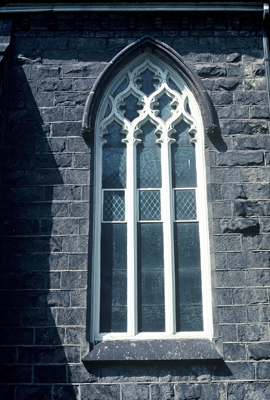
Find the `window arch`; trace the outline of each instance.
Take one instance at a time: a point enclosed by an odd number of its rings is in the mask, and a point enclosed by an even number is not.
[[[93,255],[92,342],[107,339],[129,339],[195,337],[212,338],[209,251],[204,155],[204,123],[201,110],[186,79],[162,57],[157,55],[147,47],[123,67],[108,84],[96,109],[94,130],[95,146],[94,229]]]

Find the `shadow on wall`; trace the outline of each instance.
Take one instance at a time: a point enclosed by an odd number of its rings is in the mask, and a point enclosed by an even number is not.
[[[9,131],[6,137],[6,149],[4,177],[5,192],[3,193],[2,208],[4,217],[0,247],[1,261],[1,278],[0,283],[1,305],[1,365],[0,380],[3,385],[0,390],[0,399],[35,399],[50,400],[63,399],[76,400],[77,388],[69,385],[69,367],[63,343],[67,341],[65,327],[56,327],[55,323],[61,312],[61,307],[69,307],[69,293],[56,291],[60,288],[60,271],[67,268],[67,256],[62,253],[62,236],[51,236],[53,216],[66,216],[67,203],[52,203],[54,186],[61,192],[63,181],[59,168],[67,155],[61,153],[65,148],[60,139],[52,141],[49,137],[50,125],[44,125],[29,86],[22,64],[18,64],[11,67]],[[54,158],[52,151],[57,154]]]

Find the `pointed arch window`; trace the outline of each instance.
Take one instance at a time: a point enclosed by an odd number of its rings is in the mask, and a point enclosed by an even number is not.
[[[199,107],[194,96],[185,81],[166,63],[152,54],[143,53],[124,68],[110,84],[100,104],[95,125],[95,179],[93,269],[93,341],[127,338],[137,339],[152,338],[195,337],[211,338],[211,309],[209,255],[204,154],[203,125]]]

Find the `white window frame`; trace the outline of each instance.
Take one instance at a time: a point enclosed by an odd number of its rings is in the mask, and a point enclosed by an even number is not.
[[[202,118],[199,107],[194,96],[186,83],[171,67],[151,54],[144,53],[125,67],[121,73],[117,75],[108,88],[100,104],[95,125],[95,150],[94,205],[94,223],[92,271],[92,302],[91,341],[130,339],[134,340],[157,339],[202,338],[213,339],[211,286],[210,256],[207,203],[206,184],[206,172],[204,154],[204,132]],[[197,220],[188,222],[199,222],[202,289],[203,321],[204,327],[203,331],[185,332],[176,332],[175,303],[175,274],[173,236],[174,210],[173,204],[174,198],[174,190],[171,184],[171,154],[170,147],[173,140],[173,135],[166,133],[171,131],[170,118],[163,124],[159,124],[158,128],[160,135],[161,154],[162,188],[158,188],[161,194],[161,222],[163,222],[164,250],[164,282],[165,304],[165,332],[137,332],[137,282],[136,259],[137,250],[136,246],[138,213],[137,200],[139,189],[136,189],[136,170],[135,166],[136,144],[141,141],[132,133],[137,131],[141,121],[146,121],[144,114],[139,111],[140,116],[131,122],[126,119],[118,107],[122,97],[126,98],[131,91],[129,86],[113,100],[110,94],[114,92],[125,76],[129,75],[129,80],[133,80],[135,72],[137,77],[146,67],[156,73],[156,67],[161,70],[160,77],[162,83],[160,88],[154,93],[167,93],[168,87],[164,81],[164,76],[168,73],[182,90],[181,103],[183,117],[178,121],[188,119],[193,134],[196,152],[197,188],[195,188],[197,211]],[[126,144],[126,158],[127,162],[126,181],[125,197],[125,220],[116,223],[127,222],[127,333],[118,332],[106,333],[99,332],[100,298],[101,225],[103,196],[102,181],[102,147],[106,140],[104,125],[114,121],[123,125],[127,137],[123,136],[123,140]],[[145,105],[142,111],[147,110],[152,116],[148,120],[152,120],[153,112],[150,106],[151,96],[144,98]],[[103,117],[108,104],[108,98],[111,104],[111,113],[105,118]],[[184,108],[187,101],[192,111],[192,118],[188,115]],[[136,94],[136,85],[132,85],[132,92]]]

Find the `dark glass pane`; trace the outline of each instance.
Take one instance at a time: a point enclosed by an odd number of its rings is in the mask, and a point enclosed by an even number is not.
[[[117,88],[113,94],[112,96],[115,98],[116,96],[127,88],[128,84],[127,78],[126,80],[125,78]]]
[[[201,271],[197,269],[180,269],[176,271],[176,289],[177,305],[180,306],[194,304],[199,305],[197,304],[202,304],[202,298]]]
[[[196,175],[195,152],[195,147],[178,147],[177,145],[173,144],[171,148],[172,154],[172,182],[174,188],[191,187],[196,187]]]
[[[139,223],[138,226],[138,323],[140,332],[159,332],[165,330],[164,286],[164,270],[163,247],[163,227],[162,223]]]
[[[164,305],[164,271],[155,269],[143,269],[140,274],[141,286],[140,284],[141,290],[141,306],[150,305]]]
[[[199,226],[197,222],[192,223],[175,223],[175,235],[174,239],[175,243],[175,261],[176,269],[200,269],[200,253],[199,230]]]
[[[126,224],[102,224],[101,241],[101,283],[100,306],[100,332],[125,332],[127,328],[127,244]]]
[[[180,93],[181,95],[182,93],[182,92],[178,86],[177,86],[173,80],[169,79],[168,84],[169,87],[174,90]]]
[[[202,288],[201,279],[200,256],[199,228],[198,222],[194,223],[175,223],[175,265],[176,269],[175,276],[176,286],[177,331],[185,331],[202,330],[202,310],[201,306],[202,302]]]
[[[164,266],[163,255],[163,223],[138,223],[138,267],[141,269],[159,269],[163,270]]]
[[[127,330],[127,309],[126,305],[121,307],[113,307],[108,309],[101,307],[100,312],[100,332],[126,332]]]
[[[164,332],[165,330],[165,310],[164,306],[143,306],[139,311],[139,323],[138,328],[139,332]]]
[[[190,129],[190,125],[183,121],[180,121],[174,128],[176,131],[175,137],[177,145],[180,146],[188,146],[193,147],[194,145],[189,141],[192,139],[193,135],[191,135],[188,133]]]
[[[140,129],[143,131],[143,134],[139,136],[142,141],[137,147],[137,188],[157,188],[161,187],[161,160],[160,149],[159,145],[154,142],[158,139],[154,133],[156,129],[154,125],[148,122]]]
[[[126,148],[108,148],[104,147],[102,157],[102,172],[103,170],[102,179],[102,188],[126,188]]]
[[[138,109],[141,109],[141,106],[138,106],[138,100],[134,95],[130,94],[124,101],[125,105],[124,105],[120,108],[122,108],[125,110],[124,115],[128,120],[132,122],[134,119],[138,117],[139,113],[138,114]]]
[[[118,224],[115,223],[111,224],[102,224],[101,241],[101,268],[105,275],[107,270],[111,271],[116,269],[121,270],[126,270],[127,256],[127,229],[125,223]]]
[[[112,106],[108,105],[105,112],[104,117],[105,119],[110,113],[111,111],[111,107]]]
[[[158,117],[165,121],[167,121],[171,116],[171,110],[173,109],[171,105],[172,99],[165,94],[163,94],[163,96],[157,100],[159,104],[157,108],[159,110]]]
[[[141,73],[140,77],[141,79],[136,82],[140,86],[140,90],[148,96],[156,90],[154,84],[157,84],[159,82],[157,78],[155,78],[155,74],[151,71],[147,69],[142,73]]]
[[[156,221],[161,219],[160,198],[160,191],[142,190],[144,191],[139,191],[139,219],[142,220],[156,220]]]
[[[125,192],[123,191],[104,191],[103,210],[103,221],[124,221],[125,219]]]
[[[190,306],[185,306],[177,308],[176,328],[178,332],[189,331],[203,331],[203,323],[202,306],[198,305],[188,305]]]
[[[197,216],[196,209],[196,205],[195,190],[176,190],[175,193],[175,219],[178,220],[196,220]]]
[[[126,147],[125,144],[124,144],[120,141],[125,138],[125,135],[121,134],[122,128],[118,123],[114,121],[106,127],[106,129],[108,133],[104,135],[104,139],[108,142],[103,146],[106,147],[121,147],[125,148]]]

